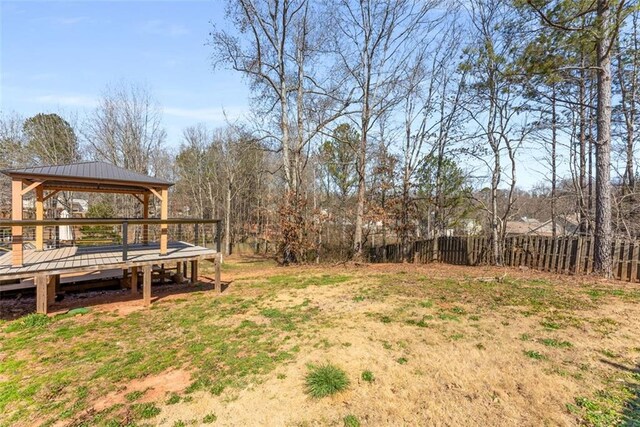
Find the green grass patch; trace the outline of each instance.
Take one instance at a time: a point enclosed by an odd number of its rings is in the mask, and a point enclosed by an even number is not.
[[[362,380],[366,381],[367,382],[373,382],[375,379],[374,375],[371,370],[366,370],[362,372],[361,375]]]
[[[546,358],[547,357],[537,351],[533,350],[526,350],[522,352],[524,353],[523,354],[528,357],[535,360],[545,360]]]
[[[343,418],[344,427],[360,427],[360,423],[357,417],[351,414],[349,414]]]
[[[145,391],[134,391],[125,395],[125,397],[126,401],[131,402],[135,401],[141,398],[145,393]]]
[[[550,347],[559,348],[571,348],[573,347],[572,343],[571,343],[567,341],[561,341],[556,339],[546,338],[547,339],[543,339],[539,340],[539,342],[546,346]]]
[[[150,419],[156,417],[162,411],[153,403],[141,403],[139,404],[133,404],[131,407],[131,411],[135,419]]]
[[[306,391],[312,398],[320,398],[331,395],[344,390],[349,386],[350,382],[345,371],[334,365],[327,363],[319,366],[309,366],[309,370],[305,378]]]
[[[205,424],[209,424],[213,423],[217,420],[217,416],[213,413],[210,413],[203,418],[202,423]]]

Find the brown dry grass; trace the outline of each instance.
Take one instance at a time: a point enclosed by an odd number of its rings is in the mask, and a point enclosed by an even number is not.
[[[160,410],[159,415],[140,421],[156,425],[199,425],[216,417],[215,426],[271,425],[286,426],[343,425],[344,416],[353,415],[364,425],[476,425],[480,426],[603,425],[640,419],[629,406],[638,396],[640,345],[636,335],[640,325],[640,289],[639,285],[604,281],[586,277],[564,277],[531,271],[495,268],[397,264],[393,265],[277,267],[260,259],[231,259],[222,276],[232,283],[222,298],[242,304],[208,323],[221,328],[250,324],[258,328],[272,327],[294,353],[260,374],[242,375],[218,394],[207,389],[190,391],[187,371],[195,378],[199,366],[197,357],[190,367],[178,361],[165,372],[113,385],[107,394],[98,394],[88,402],[89,414],[125,401],[126,393],[145,391],[139,402],[155,402]],[[309,364],[333,363],[346,371],[352,383],[346,391],[325,399],[313,399],[305,394],[304,379]],[[165,296],[155,311],[156,316],[195,299],[210,301],[221,298],[209,292]],[[91,316],[117,311],[129,317],[139,300],[96,306]],[[360,379],[364,369],[374,373],[373,383]],[[248,345],[234,357],[247,358],[253,349]],[[76,416],[72,422],[91,424],[91,417]],[[177,403],[167,401],[171,394],[181,397]]]

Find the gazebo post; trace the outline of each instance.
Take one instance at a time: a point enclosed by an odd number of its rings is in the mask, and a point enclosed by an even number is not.
[[[23,227],[20,225],[14,225],[12,228],[12,267],[20,267],[23,263]],[[12,220],[17,221],[21,221],[23,218],[23,214],[22,181],[15,177],[12,181]]]
[[[150,196],[148,192],[143,193],[143,218],[148,220],[149,216],[149,202]],[[148,228],[149,228],[147,224],[144,224],[143,226],[142,241],[144,245],[148,245],[148,235],[149,237]]]
[[[160,255],[167,255],[168,237],[168,227],[167,223],[161,223],[160,249]],[[161,191],[161,206],[160,219],[164,220],[168,219],[168,188],[162,188]]]
[[[35,208],[36,220],[41,221],[44,219],[44,190],[42,185],[40,185],[35,188],[36,201],[35,202]],[[40,251],[44,249],[44,227],[41,225],[36,225],[35,234],[36,241],[35,244],[36,250]]]

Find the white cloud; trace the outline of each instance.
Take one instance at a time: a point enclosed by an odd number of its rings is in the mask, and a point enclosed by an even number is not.
[[[82,107],[94,107],[97,103],[95,98],[83,95],[44,95],[33,98],[34,102],[46,104],[51,104],[63,106]]]

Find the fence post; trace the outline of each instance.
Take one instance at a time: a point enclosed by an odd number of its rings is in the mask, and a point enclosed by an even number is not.
[[[194,226],[194,245],[197,246],[198,246],[199,240],[199,223],[195,223]]]

